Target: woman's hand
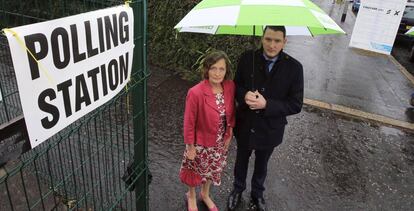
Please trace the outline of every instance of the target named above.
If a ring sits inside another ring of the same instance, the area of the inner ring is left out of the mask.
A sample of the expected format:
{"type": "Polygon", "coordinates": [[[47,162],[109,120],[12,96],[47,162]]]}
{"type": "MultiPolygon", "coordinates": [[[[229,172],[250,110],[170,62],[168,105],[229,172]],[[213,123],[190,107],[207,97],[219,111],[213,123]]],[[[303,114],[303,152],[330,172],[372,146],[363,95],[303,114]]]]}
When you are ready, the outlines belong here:
{"type": "Polygon", "coordinates": [[[225,151],[227,152],[231,142],[233,135],[233,130],[230,126],[229,129],[229,136],[227,140],[225,140],[224,147],[225,151]]]}
{"type": "Polygon", "coordinates": [[[192,144],[187,144],[186,147],[187,158],[190,160],[194,160],[196,155],[196,150],[194,145],[192,144]]]}
{"type": "Polygon", "coordinates": [[[225,152],[227,152],[230,145],[231,137],[229,140],[225,142],[224,146],[225,152]]]}

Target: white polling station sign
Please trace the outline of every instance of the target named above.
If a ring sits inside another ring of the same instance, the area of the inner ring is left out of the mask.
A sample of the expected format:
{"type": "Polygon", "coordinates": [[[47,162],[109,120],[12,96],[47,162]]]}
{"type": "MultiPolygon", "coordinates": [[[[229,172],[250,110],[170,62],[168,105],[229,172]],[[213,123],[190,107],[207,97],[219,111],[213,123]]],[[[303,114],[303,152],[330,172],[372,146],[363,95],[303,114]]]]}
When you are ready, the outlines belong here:
{"type": "Polygon", "coordinates": [[[405,7],[407,3],[407,0],[361,0],[361,4],[358,13],[352,34],[351,40],[349,46],[389,55],[391,52],[392,48],[405,7]]]}
{"type": "Polygon", "coordinates": [[[134,19],[132,10],[129,6],[123,5],[58,19],[4,30],[8,39],[17,80],[22,107],[32,149],[75,121],[108,101],[123,89],[130,79],[132,67],[134,41],[133,33],[134,19]]]}

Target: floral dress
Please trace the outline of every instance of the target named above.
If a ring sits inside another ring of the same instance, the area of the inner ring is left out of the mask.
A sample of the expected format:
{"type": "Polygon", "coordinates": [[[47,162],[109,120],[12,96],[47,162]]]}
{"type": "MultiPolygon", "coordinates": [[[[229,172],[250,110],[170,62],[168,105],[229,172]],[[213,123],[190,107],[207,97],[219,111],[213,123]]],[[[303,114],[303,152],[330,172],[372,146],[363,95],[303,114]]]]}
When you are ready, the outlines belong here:
{"type": "Polygon", "coordinates": [[[205,182],[210,179],[214,185],[221,185],[221,173],[226,165],[227,153],[224,146],[224,138],[226,122],[225,110],[224,97],[222,93],[217,93],[219,94],[215,94],[217,107],[218,107],[220,118],[218,131],[216,141],[216,145],[211,147],[207,147],[195,144],[196,152],[196,156],[194,160],[189,160],[187,157],[186,150],[185,150],[180,170],[180,178],[182,182],[190,186],[197,186],[205,182]]]}

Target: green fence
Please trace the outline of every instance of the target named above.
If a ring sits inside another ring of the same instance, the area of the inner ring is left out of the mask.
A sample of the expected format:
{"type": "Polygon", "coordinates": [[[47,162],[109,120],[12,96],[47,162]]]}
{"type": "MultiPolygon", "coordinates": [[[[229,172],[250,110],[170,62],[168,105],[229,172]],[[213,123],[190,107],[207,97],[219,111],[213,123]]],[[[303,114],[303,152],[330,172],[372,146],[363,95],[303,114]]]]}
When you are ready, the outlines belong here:
{"type": "Polygon", "coordinates": [[[0,125],[8,122],[22,114],[22,110],[20,105],[20,101],[17,89],[17,84],[13,69],[12,68],[12,63],[11,58],[8,52],[7,40],[5,36],[0,36],[0,71],[1,69],[0,79],[0,125]]]}
{"type": "MultiPolygon", "coordinates": [[[[134,41],[135,45],[133,67],[131,80],[127,87],[109,102],[75,122],[34,149],[28,150],[21,146],[27,146],[28,141],[24,124],[15,124],[16,119],[23,118],[17,86],[7,41],[4,35],[0,35],[0,91],[2,95],[0,103],[0,142],[0,160],[6,161],[0,164],[0,210],[144,210],[148,210],[148,177],[147,154],[147,122],[146,91],[148,74],[146,66],[146,0],[137,0],[129,3],[134,12],[134,41]]],[[[0,0],[0,28],[11,27],[53,19],[123,4],[124,0],[18,0],[14,1],[0,0]]]]}

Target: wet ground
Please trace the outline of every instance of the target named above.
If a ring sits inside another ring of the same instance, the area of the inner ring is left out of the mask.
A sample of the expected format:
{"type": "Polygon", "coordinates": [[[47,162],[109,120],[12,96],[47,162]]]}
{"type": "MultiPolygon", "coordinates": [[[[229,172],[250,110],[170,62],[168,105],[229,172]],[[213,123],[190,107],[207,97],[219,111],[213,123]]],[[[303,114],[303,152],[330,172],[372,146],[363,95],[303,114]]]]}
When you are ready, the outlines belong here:
{"type": "MultiPolygon", "coordinates": [[[[396,129],[344,118],[331,113],[306,106],[300,114],[290,117],[283,144],[276,149],[269,163],[269,172],[266,184],[267,189],[265,193],[269,210],[410,210],[414,205],[414,135],[396,129]]],[[[149,157],[153,180],[150,186],[150,210],[185,210],[184,194],[187,189],[179,182],[178,173],[184,146],[182,138],[182,121],[186,91],[192,84],[183,80],[167,71],[151,67],[152,73],[149,86],[149,157]]],[[[222,186],[212,188],[213,195],[218,206],[221,210],[225,210],[226,199],[232,188],[232,172],[235,156],[235,142],[233,142],[230,152],[228,165],[222,176],[222,186]]],[[[244,194],[246,205],[248,200],[249,188],[244,194]]]]}
{"type": "MultiPolygon", "coordinates": [[[[269,163],[269,170],[265,195],[269,210],[411,210],[414,205],[414,135],[397,129],[345,118],[329,112],[306,106],[300,114],[290,117],[283,144],[276,149],[269,163]]],[[[349,41],[356,16],[349,10],[345,23],[340,23],[342,7],[327,1],[317,0],[315,2],[340,24],[348,34],[343,36],[303,37],[290,37],[285,51],[302,61],[305,68],[305,97],[346,106],[407,121],[411,121],[405,113],[408,106],[408,96],[412,91],[413,86],[401,73],[391,60],[385,56],[348,48],[349,41]]],[[[186,210],[184,196],[187,188],[179,182],[178,173],[184,146],[182,138],[182,119],[186,91],[193,85],[164,70],[152,68],[149,95],[149,150],[150,168],[154,176],[150,189],[150,210],[186,210]]],[[[232,187],[232,171],[234,163],[236,146],[234,141],[231,147],[227,168],[223,173],[222,186],[213,188],[215,201],[221,210],[225,210],[227,197],[232,187]]],[[[396,46],[396,57],[410,72],[414,70],[410,63],[401,62],[404,58],[404,51],[396,46]]],[[[249,189],[244,193],[244,200],[247,205],[249,189]]],[[[247,210],[246,205],[239,210],[247,210]]]]}
{"type": "Polygon", "coordinates": [[[332,1],[322,0],[314,0],[314,2],[330,15],[347,34],[345,35],[331,35],[312,37],[294,36],[288,37],[288,42],[284,50],[300,61],[304,65],[305,87],[305,98],[316,100],[332,104],[344,106],[406,122],[414,123],[414,119],[409,118],[406,114],[407,110],[410,106],[408,102],[410,96],[414,89],[414,85],[402,74],[398,67],[388,56],[348,47],[352,35],[354,24],[356,20],[356,14],[352,12],[349,6],[345,21],[341,23],[341,18],[343,10],[343,5],[339,4],[332,4],[332,1]]]}
{"type": "MultiPolygon", "coordinates": [[[[401,40],[397,40],[394,44],[392,52],[392,55],[414,78],[414,62],[409,61],[410,47],[409,49],[410,44],[401,40]]],[[[405,111],[405,114],[409,122],[414,122],[414,107],[408,105],[405,111]]],[[[411,94],[414,93],[414,86],[411,91],[411,94]]]]}

